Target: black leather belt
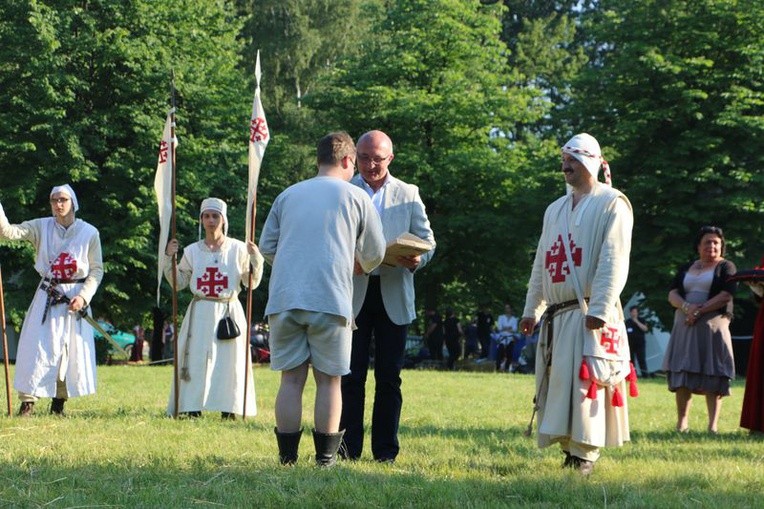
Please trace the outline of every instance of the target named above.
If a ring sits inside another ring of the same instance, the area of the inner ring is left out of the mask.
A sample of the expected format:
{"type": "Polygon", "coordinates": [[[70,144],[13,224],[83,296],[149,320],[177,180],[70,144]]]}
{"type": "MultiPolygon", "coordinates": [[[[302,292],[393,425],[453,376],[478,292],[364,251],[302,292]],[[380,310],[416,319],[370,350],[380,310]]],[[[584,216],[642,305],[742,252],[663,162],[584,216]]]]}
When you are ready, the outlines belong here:
{"type": "Polygon", "coordinates": [[[86,278],[72,279],[67,279],[47,278],[47,277],[42,280],[53,286],[60,284],[65,284],[82,283],[86,281],[86,278]]]}
{"type": "Polygon", "coordinates": [[[70,300],[67,296],[56,289],[57,285],[61,284],[82,283],[87,279],[85,278],[69,280],[64,280],[52,278],[43,278],[40,284],[39,288],[47,294],[44,312],[41,323],[45,323],[50,307],[54,305],[62,304],[66,304],[70,302],[70,300]]]}

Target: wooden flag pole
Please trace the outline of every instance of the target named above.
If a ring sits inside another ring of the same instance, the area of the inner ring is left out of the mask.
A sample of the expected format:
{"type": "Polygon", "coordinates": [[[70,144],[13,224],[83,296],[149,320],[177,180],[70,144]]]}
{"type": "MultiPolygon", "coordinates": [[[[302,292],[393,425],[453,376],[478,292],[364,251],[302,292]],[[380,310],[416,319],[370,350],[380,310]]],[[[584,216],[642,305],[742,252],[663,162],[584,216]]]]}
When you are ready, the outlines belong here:
{"type": "MultiPolygon", "coordinates": [[[[254,268],[250,262],[247,290],[247,307],[246,311],[247,317],[247,327],[244,344],[245,352],[244,391],[243,392],[244,396],[242,414],[242,419],[246,420],[247,398],[247,390],[250,367],[252,362],[251,355],[250,340],[252,319],[253,297],[253,272],[254,268]]],[[[249,238],[254,242],[255,236],[256,196],[253,199],[252,207],[250,216],[251,220],[250,230],[250,234],[249,238]]]]}
{"type": "Polygon", "coordinates": [[[0,311],[2,327],[2,335],[4,358],[5,377],[6,387],[7,411],[8,415],[12,416],[12,407],[10,383],[9,368],[9,351],[6,330],[4,298],[2,275],[2,269],[0,264],[0,311]]]}
{"type": "MultiPolygon", "coordinates": [[[[173,355],[174,377],[174,408],[173,417],[177,419],[179,412],[179,401],[180,381],[178,361],[179,360],[178,345],[178,310],[177,287],[177,254],[172,257],[172,310],[173,332],[173,355]]],[[[171,73],[171,154],[172,173],[171,198],[171,229],[170,238],[175,240],[177,236],[176,227],[176,154],[175,131],[175,98],[174,69],[171,73]]]]}
{"type": "MultiPolygon", "coordinates": [[[[244,395],[242,415],[242,420],[246,419],[248,377],[251,369],[252,361],[250,342],[250,338],[252,323],[253,299],[253,272],[254,268],[250,262],[247,291],[247,325],[245,345],[245,356],[244,395]]],[[[256,140],[256,131],[257,127],[255,123],[257,119],[252,119],[250,124],[249,157],[248,192],[248,207],[249,205],[249,192],[251,186],[252,196],[249,231],[247,233],[251,241],[255,243],[255,226],[257,195],[257,178],[255,178],[255,183],[252,187],[252,150],[258,150],[252,147],[256,140]]],[[[259,103],[260,81],[261,74],[259,52],[258,50],[256,59],[255,72],[256,85],[255,98],[253,105],[253,117],[259,103]]],[[[259,178],[259,169],[262,159],[262,155],[258,153],[257,158],[258,161],[255,170],[259,178]]]]}

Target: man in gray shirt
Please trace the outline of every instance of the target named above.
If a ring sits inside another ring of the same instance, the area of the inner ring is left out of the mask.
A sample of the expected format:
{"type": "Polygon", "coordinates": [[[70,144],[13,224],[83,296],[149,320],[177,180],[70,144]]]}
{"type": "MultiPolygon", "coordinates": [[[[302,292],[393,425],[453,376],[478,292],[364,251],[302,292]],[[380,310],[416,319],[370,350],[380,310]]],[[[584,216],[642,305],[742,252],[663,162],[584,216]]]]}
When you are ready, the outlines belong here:
{"type": "Polygon", "coordinates": [[[318,176],[289,187],[277,197],[266,220],[260,239],[260,250],[272,267],[266,311],[270,326],[271,369],[282,371],[281,382],[275,404],[276,432],[281,464],[295,464],[301,435],[302,397],[310,363],[317,388],[316,392],[313,433],[317,465],[330,466],[336,462],[336,454],[344,433],[339,427],[342,408],[341,377],[349,373],[353,318],[352,302],[354,265],[355,261],[368,273],[381,263],[386,247],[379,216],[367,194],[348,182],[354,173],[356,154],[353,139],[344,132],[331,133],[320,140],[317,147],[318,176]]]}

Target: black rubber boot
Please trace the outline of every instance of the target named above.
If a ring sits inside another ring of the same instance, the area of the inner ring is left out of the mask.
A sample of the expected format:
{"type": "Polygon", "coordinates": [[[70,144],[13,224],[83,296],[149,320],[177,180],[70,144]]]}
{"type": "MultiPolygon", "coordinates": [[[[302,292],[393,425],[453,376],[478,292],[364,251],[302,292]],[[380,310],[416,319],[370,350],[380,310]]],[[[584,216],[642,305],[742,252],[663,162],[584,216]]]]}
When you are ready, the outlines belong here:
{"type": "Polygon", "coordinates": [[[299,444],[303,430],[301,428],[299,431],[291,433],[282,433],[278,431],[278,428],[274,428],[274,432],[276,436],[279,450],[279,460],[282,465],[294,465],[297,461],[299,444]]]}
{"type": "Polygon", "coordinates": [[[64,414],[64,405],[66,400],[62,398],[53,398],[51,403],[50,412],[52,414],[63,416],[64,414]]]}
{"type": "Polygon", "coordinates": [[[19,409],[18,416],[23,417],[31,417],[33,413],[35,402],[22,402],[19,409]]]}
{"type": "Polygon", "coordinates": [[[313,436],[316,453],[316,465],[323,467],[330,467],[336,464],[337,460],[337,453],[342,441],[345,431],[343,430],[337,433],[321,433],[313,429],[313,436]]]}

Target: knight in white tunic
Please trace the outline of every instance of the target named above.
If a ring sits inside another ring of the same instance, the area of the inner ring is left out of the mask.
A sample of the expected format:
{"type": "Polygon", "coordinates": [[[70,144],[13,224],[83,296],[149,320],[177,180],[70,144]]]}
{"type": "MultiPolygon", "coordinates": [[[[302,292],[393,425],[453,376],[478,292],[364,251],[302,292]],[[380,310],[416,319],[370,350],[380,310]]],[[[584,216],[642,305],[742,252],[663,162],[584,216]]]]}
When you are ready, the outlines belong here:
{"type": "Polygon", "coordinates": [[[549,205],[544,215],[543,230],[538,244],[520,329],[527,335],[541,319],[536,368],[536,407],[538,414],[538,445],[543,448],[558,442],[566,456],[564,466],[575,468],[585,475],[591,473],[602,446],[619,446],[629,439],[628,413],[625,394],[636,395],[635,376],[631,368],[624,318],[619,296],[627,280],[633,218],[631,205],[625,195],[596,179],[601,166],[609,182],[609,170],[596,140],[585,133],[572,138],[563,148],[562,169],[571,192],[549,205]],[[632,382],[627,390],[626,381],[632,382]]]}
{"type": "Polygon", "coordinates": [[[26,240],[35,247],[35,269],[41,278],[22,326],[17,354],[14,387],[18,390],[21,403],[19,415],[30,416],[39,397],[52,398],[51,413],[63,414],[64,403],[68,398],[93,394],[96,389],[96,368],[93,329],[79,314],[84,311],[90,314],[89,305],[103,277],[102,253],[99,234],[95,226],[74,217],[78,207],[77,197],[69,185],[54,187],[49,195],[53,217],[33,219],[17,225],[10,224],[0,204],[0,238],[11,240],[26,240]]]}
{"type": "MultiPolygon", "coordinates": [[[[180,384],[178,413],[196,417],[203,411],[219,411],[224,418],[233,418],[244,413],[245,386],[246,390],[246,416],[256,416],[256,403],[246,316],[238,297],[241,287],[248,284],[251,264],[253,279],[252,289],[259,285],[262,275],[264,259],[253,242],[245,243],[227,236],[226,203],[216,198],[207,198],[201,203],[200,220],[205,232],[204,238],[186,247],[177,266],[176,277],[177,290],[188,288],[194,296],[187,309],[179,332],[177,356],[179,364],[180,384]],[[219,323],[226,315],[231,317],[241,333],[236,338],[222,339],[217,337],[219,323]]],[[[172,258],[178,251],[178,241],[173,239],[168,243],[163,268],[166,279],[172,284],[172,258]]],[[[170,392],[167,415],[175,415],[174,383],[170,392]]]]}

